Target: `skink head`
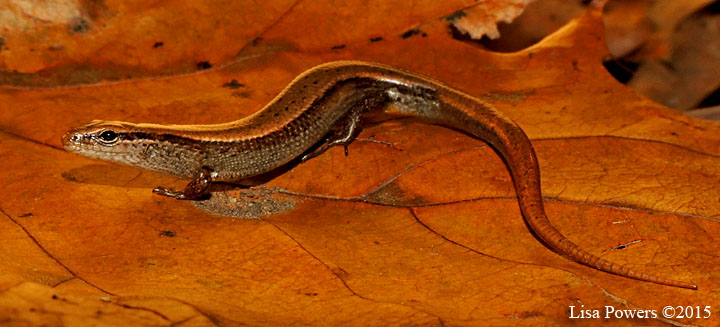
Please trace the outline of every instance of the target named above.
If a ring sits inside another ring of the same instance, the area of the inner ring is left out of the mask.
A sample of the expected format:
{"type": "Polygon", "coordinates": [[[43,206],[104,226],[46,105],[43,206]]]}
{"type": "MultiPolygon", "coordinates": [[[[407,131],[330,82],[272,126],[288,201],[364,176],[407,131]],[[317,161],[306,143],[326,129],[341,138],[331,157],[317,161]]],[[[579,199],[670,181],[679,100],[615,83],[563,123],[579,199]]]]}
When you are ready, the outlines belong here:
{"type": "Polygon", "coordinates": [[[198,167],[202,166],[199,161],[203,154],[191,141],[174,134],[180,127],[176,125],[135,124],[126,122],[106,121],[93,121],[88,124],[71,130],[62,137],[62,143],[67,151],[93,158],[115,162],[182,176],[191,177],[195,175],[198,167]]]}
{"type": "Polygon", "coordinates": [[[128,151],[127,146],[120,146],[127,138],[132,128],[130,124],[118,122],[99,121],[95,120],[88,124],[71,130],[64,135],[61,140],[66,150],[83,155],[95,158],[117,161],[117,157],[128,151]]]}

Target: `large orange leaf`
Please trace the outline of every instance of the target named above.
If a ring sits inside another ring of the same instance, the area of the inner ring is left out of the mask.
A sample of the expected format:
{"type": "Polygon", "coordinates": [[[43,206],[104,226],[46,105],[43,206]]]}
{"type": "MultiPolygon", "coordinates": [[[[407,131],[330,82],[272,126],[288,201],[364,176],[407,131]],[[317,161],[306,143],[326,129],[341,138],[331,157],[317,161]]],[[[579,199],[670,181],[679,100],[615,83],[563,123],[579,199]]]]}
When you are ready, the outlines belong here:
{"type": "Polygon", "coordinates": [[[496,54],[450,37],[445,17],[475,2],[420,3],[317,4],[307,2],[268,4],[269,8],[247,8],[239,4],[210,5],[170,4],[140,15],[145,7],[107,3],[90,8],[86,22],[70,17],[70,30],[49,29],[41,38],[25,42],[20,28],[2,49],[4,87],[0,88],[0,154],[4,164],[0,202],[0,321],[6,325],[68,324],[143,325],[553,325],[716,324],[719,273],[716,267],[720,179],[720,126],[684,116],[635,94],[614,80],[601,65],[605,54],[600,8],[592,5],[587,13],[530,48],[511,54],[496,54]],[[61,150],[59,138],[66,130],[92,119],[169,123],[217,123],[236,119],[260,109],[296,75],[317,64],[338,59],[356,59],[380,62],[430,75],[493,103],[521,126],[531,138],[539,156],[548,215],[558,229],[589,252],[649,274],[698,283],[699,291],[671,288],[614,276],[568,261],[537,242],[523,222],[507,170],[498,155],[484,143],[454,131],[408,119],[386,121],[367,127],[345,157],[342,149],[334,149],[306,163],[291,168],[254,191],[220,190],[208,201],[195,203],[154,196],[149,190],[158,185],[180,187],[188,181],[76,156],[61,150]],[[658,318],[640,319],[615,318],[575,319],[581,309],[655,310],[658,318]],[[662,318],[663,306],[710,306],[710,318],[662,318]],[[188,24],[189,36],[171,27],[188,24]],[[254,216],[262,219],[238,219],[233,216],[254,216]]]}

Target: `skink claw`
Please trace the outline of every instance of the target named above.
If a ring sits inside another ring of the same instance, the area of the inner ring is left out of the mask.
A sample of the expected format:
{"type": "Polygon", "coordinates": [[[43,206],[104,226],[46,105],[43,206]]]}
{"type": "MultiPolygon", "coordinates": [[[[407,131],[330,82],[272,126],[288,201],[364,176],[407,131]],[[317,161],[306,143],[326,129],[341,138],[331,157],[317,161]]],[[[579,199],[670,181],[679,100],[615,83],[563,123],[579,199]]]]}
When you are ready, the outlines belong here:
{"type": "Polygon", "coordinates": [[[185,199],[185,196],[183,192],[180,192],[173,189],[169,189],[161,186],[157,186],[159,187],[154,188],[152,192],[159,195],[163,196],[172,197],[176,199],[185,199]]]}

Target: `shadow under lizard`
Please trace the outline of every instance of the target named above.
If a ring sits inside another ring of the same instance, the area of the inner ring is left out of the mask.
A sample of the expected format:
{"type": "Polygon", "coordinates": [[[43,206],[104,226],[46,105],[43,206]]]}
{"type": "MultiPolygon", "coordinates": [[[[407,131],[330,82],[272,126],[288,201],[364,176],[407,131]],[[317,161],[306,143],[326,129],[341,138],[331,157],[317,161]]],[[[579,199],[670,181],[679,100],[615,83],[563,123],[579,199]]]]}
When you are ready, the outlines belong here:
{"type": "Polygon", "coordinates": [[[87,156],[194,179],[182,192],[159,187],[152,191],[158,194],[183,199],[197,199],[205,195],[211,181],[235,181],[266,173],[297,158],[305,161],[337,145],[347,146],[359,133],[361,116],[367,112],[393,109],[399,113],[420,118],[430,123],[450,127],[487,142],[501,154],[510,171],[522,213],[528,226],[545,245],[557,253],[579,263],[616,275],[659,284],[697,290],[696,285],[640,273],[587,252],[569,240],[552,226],[545,213],[537,158],[529,138],[517,124],[489,104],[441,82],[424,76],[381,64],[356,61],[339,61],[319,65],[301,74],[267,105],[256,113],[237,121],[211,125],[166,125],[105,121],[96,121],[70,131],[61,139],[66,150],[87,156]]]}

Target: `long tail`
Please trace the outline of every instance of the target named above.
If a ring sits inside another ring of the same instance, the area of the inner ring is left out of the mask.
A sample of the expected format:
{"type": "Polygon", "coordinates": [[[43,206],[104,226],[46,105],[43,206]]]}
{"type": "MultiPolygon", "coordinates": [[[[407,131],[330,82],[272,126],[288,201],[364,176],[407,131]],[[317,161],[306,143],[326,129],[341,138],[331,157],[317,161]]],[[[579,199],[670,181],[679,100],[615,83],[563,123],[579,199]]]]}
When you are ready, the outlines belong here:
{"type": "Polygon", "coordinates": [[[552,226],[545,213],[541,191],[539,166],[535,152],[527,136],[518,125],[488,104],[453,89],[440,89],[437,93],[443,105],[438,111],[443,113],[430,118],[442,124],[459,129],[488,142],[502,154],[510,170],[516,189],[521,210],[530,229],[552,250],[574,261],[605,272],[629,278],[670,286],[696,290],[697,286],[693,284],[657,277],[635,271],[601,258],[582,249],[568,239],[552,226]]]}

